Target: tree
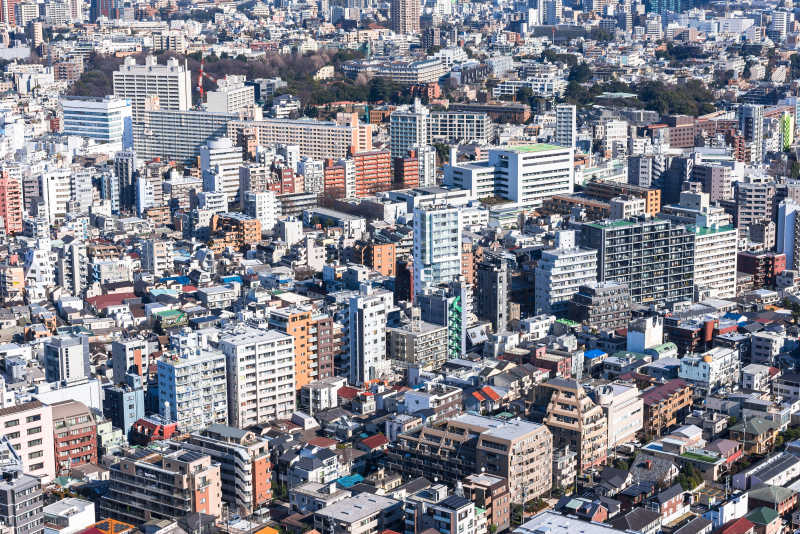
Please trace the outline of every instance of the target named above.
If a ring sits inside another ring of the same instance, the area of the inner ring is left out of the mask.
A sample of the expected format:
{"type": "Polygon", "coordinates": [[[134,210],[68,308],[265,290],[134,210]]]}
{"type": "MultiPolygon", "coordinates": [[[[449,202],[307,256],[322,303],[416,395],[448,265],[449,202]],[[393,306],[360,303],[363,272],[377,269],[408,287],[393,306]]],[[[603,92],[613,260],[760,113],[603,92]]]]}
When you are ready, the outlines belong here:
{"type": "Polygon", "coordinates": [[[681,484],[682,488],[687,491],[692,490],[699,486],[703,481],[702,475],[695,466],[687,462],[681,469],[677,478],[678,483],[681,484]]]}

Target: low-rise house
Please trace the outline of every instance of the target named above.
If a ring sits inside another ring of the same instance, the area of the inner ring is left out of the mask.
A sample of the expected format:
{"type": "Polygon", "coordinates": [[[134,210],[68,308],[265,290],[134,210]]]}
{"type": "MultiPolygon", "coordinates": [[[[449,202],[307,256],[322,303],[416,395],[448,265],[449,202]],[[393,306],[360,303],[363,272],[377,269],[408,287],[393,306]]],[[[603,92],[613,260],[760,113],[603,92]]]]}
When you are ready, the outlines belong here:
{"type": "Polygon", "coordinates": [[[635,508],[626,514],[609,520],[609,523],[616,528],[630,533],[645,534],[655,534],[661,530],[661,519],[659,513],[654,511],[642,508],[635,508]]]}

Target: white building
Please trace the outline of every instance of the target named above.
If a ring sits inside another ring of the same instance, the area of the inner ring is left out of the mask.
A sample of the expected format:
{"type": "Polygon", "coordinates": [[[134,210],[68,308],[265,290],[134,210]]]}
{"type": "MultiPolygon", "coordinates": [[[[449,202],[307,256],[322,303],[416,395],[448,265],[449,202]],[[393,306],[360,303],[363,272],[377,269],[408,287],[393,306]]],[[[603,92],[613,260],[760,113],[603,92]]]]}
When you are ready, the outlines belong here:
{"type": "Polygon", "coordinates": [[[125,62],[113,75],[114,95],[131,101],[134,122],[142,121],[145,108],[145,100],[151,96],[157,96],[159,108],[163,110],[186,111],[192,106],[190,71],[175,58],[168,59],[166,65],[159,65],[154,56],[147,56],[143,65],[137,65],[134,57],[125,57],[125,62]]]}
{"type": "Polygon", "coordinates": [[[272,233],[276,225],[281,213],[281,205],[273,191],[264,191],[262,192],[244,192],[244,213],[259,220],[261,224],[262,233],[272,233]]]}
{"type": "Polygon", "coordinates": [[[228,424],[228,406],[225,355],[204,345],[196,347],[186,347],[181,353],[164,355],[157,360],[159,411],[160,415],[170,421],[176,422],[181,432],[191,432],[203,429],[213,423],[228,424]]]}
{"type": "Polygon", "coordinates": [[[161,277],[172,272],[173,268],[173,241],[161,239],[148,239],[143,242],[142,249],[142,268],[157,277],[161,277]]]}
{"type": "Polygon", "coordinates": [[[255,87],[244,84],[246,76],[229,75],[217,81],[217,90],[206,93],[206,108],[209,112],[226,113],[237,113],[241,111],[251,109],[255,103],[255,87]]]}
{"type": "Polygon", "coordinates": [[[110,97],[101,98],[81,97],[62,97],[60,101],[63,114],[63,134],[68,135],[73,135],[95,140],[99,143],[110,144],[108,151],[112,153],[133,147],[132,110],[131,102],[127,99],[110,97]]]}
{"type": "Polygon", "coordinates": [[[416,146],[423,146],[429,144],[430,134],[430,114],[428,109],[417,100],[413,106],[408,106],[397,109],[390,114],[390,147],[392,160],[405,157],[409,149],[416,146]]]}
{"type": "Polygon", "coordinates": [[[732,387],[738,385],[740,380],[740,366],[738,350],[722,347],[716,347],[702,354],[696,355],[687,355],[680,360],[679,377],[692,383],[697,391],[712,394],[722,387],[732,387]]]}
{"type": "Polygon", "coordinates": [[[738,238],[738,229],[732,226],[708,225],[706,215],[699,215],[695,226],[689,228],[694,234],[694,283],[696,296],[700,301],[707,298],[728,299],[735,299],[736,293],[738,238]]]}
{"type": "Polygon", "coordinates": [[[468,190],[478,199],[493,196],[516,202],[522,208],[533,208],[541,206],[544,200],[558,194],[568,194],[573,192],[574,184],[573,149],[546,144],[535,144],[493,149],[489,150],[489,160],[458,164],[445,165],[445,184],[468,190]]]}
{"type": "Polygon", "coordinates": [[[597,251],[593,249],[581,249],[576,246],[575,231],[559,231],[555,242],[556,248],[543,251],[542,256],[535,270],[535,312],[543,314],[557,314],[566,312],[571,298],[579,290],[580,286],[596,281],[597,271],[597,251]]]}
{"type": "Polygon", "coordinates": [[[797,231],[798,225],[798,212],[800,212],[800,204],[789,197],[780,203],[778,209],[776,249],[778,253],[782,253],[786,255],[786,268],[796,270],[800,265],[800,250],[796,254],[795,247],[795,241],[799,236],[797,231]]]}
{"type": "Polygon", "coordinates": [[[238,324],[234,329],[222,336],[219,342],[220,349],[227,357],[228,381],[228,401],[230,412],[231,425],[240,428],[245,428],[254,424],[265,423],[278,419],[289,419],[296,408],[295,390],[294,340],[292,336],[273,330],[262,330],[238,324]]]}
{"type": "Polygon", "coordinates": [[[414,273],[414,288],[416,293],[420,292],[426,287],[436,286],[442,283],[457,281],[461,275],[462,233],[462,220],[460,208],[444,205],[414,209],[413,221],[414,233],[413,257],[414,273]]]}
{"type": "Polygon", "coordinates": [[[608,446],[610,450],[617,446],[635,440],[636,433],[643,428],[643,401],[636,386],[631,384],[612,383],[599,386],[594,396],[595,402],[602,407],[608,421],[608,446]]]}
{"type": "Polygon", "coordinates": [[[200,164],[203,175],[203,185],[204,191],[222,192],[226,194],[228,203],[239,201],[240,171],[243,161],[242,148],[234,145],[232,140],[226,137],[222,137],[209,142],[200,148],[200,164]]]}
{"type": "Polygon", "coordinates": [[[393,293],[386,290],[376,289],[362,284],[358,295],[351,297],[349,303],[347,331],[349,342],[349,382],[354,385],[361,385],[371,380],[375,380],[388,373],[391,368],[390,361],[387,357],[386,350],[386,324],[388,312],[394,307],[393,293]]]}
{"type": "Polygon", "coordinates": [[[95,507],[93,502],[88,501],[78,498],[64,498],[43,508],[44,518],[44,534],[74,534],[83,530],[95,523],[95,507]]]}
{"type": "Polygon", "coordinates": [[[322,161],[306,157],[302,157],[298,163],[298,173],[303,176],[304,186],[304,191],[308,193],[322,193],[324,189],[324,165],[322,161]]]}
{"type": "Polygon", "coordinates": [[[763,364],[773,366],[777,366],[776,358],[782,350],[785,342],[784,336],[776,332],[764,331],[754,333],[751,337],[751,361],[755,364],[763,364]]]}

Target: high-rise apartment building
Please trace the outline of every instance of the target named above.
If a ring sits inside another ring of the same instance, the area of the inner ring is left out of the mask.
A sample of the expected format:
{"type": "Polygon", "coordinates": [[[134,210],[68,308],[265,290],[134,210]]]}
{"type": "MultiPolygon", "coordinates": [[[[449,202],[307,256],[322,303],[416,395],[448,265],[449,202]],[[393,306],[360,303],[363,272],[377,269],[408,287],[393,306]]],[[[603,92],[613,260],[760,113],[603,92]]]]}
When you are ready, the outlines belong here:
{"type": "Polygon", "coordinates": [[[43,497],[42,484],[46,482],[34,475],[25,472],[18,466],[3,467],[0,473],[0,521],[10,534],[42,534],[44,530],[43,497]]]}
{"type": "Polygon", "coordinates": [[[203,174],[204,191],[225,193],[229,204],[239,201],[240,171],[243,161],[243,157],[241,148],[233,145],[232,140],[223,137],[212,141],[200,148],[200,167],[203,174]]]}
{"type": "Polygon", "coordinates": [[[114,173],[118,181],[118,186],[117,190],[119,195],[118,206],[118,210],[128,212],[134,208],[136,199],[135,186],[135,177],[137,173],[137,158],[136,153],[132,150],[124,150],[116,154],[114,158],[114,173]]]}
{"type": "Polygon", "coordinates": [[[383,150],[375,150],[377,151],[360,152],[353,155],[353,159],[355,168],[355,196],[360,198],[365,197],[372,196],[376,193],[391,189],[392,183],[392,166],[390,152],[383,150]]]}
{"type": "Polygon", "coordinates": [[[219,346],[227,361],[228,377],[228,403],[230,410],[230,422],[232,426],[242,428],[279,419],[289,418],[295,409],[295,376],[294,339],[289,335],[273,330],[262,330],[238,324],[233,330],[221,336],[219,346]]]}
{"type": "Polygon", "coordinates": [[[257,192],[241,191],[243,198],[243,213],[260,221],[262,233],[272,233],[281,214],[281,205],[273,191],[261,191],[257,192]]]}
{"type": "MultiPolygon", "coordinates": [[[[392,160],[405,157],[410,149],[414,147],[428,145],[430,138],[430,111],[417,100],[413,105],[399,108],[392,112],[390,116],[390,147],[392,160]]],[[[403,2],[415,3],[415,0],[399,0],[403,2]]]]}
{"type": "MultiPolygon", "coordinates": [[[[300,155],[321,160],[346,158],[349,154],[363,151],[359,139],[359,126],[341,125],[334,122],[310,120],[265,119],[253,121],[233,120],[228,122],[228,136],[232,139],[240,138],[245,130],[253,133],[256,143],[264,146],[272,144],[298,145],[300,149],[300,155]]],[[[365,149],[370,150],[371,146],[365,149]]]]}
{"type": "Polygon", "coordinates": [[[605,221],[585,224],[581,227],[581,245],[598,251],[598,280],[619,282],[628,285],[632,302],[661,304],[672,302],[692,300],[693,294],[694,253],[693,249],[694,237],[684,226],[677,226],[665,220],[640,217],[626,220],[605,221]]]}
{"type": "Polygon", "coordinates": [[[62,97],[60,102],[63,113],[63,133],[95,140],[99,143],[113,144],[117,150],[121,150],[133,148],[132,107],[130,99],[124,98],[106,97],[102,98],[80,97],[62,97]]]}
{"type": "Polygon", "coordinates": [[[694,253],[694,286],[697,300],[702,300],[706,298],[735,299],[736,295],[738,236],[738,230],[732,226],[721,226],[709,223],[706,215],[699,215],[695,225],[688,228],[693,235],[694,241],[693,247],[694,253]]]}
{"type": "Polygon", "coordinates": [[[166,354],[157,360],[159,414],[168,421],[177,423],[179,430],[186,432],[196,431],[214,423],[227,424],[228,418],[228,406],[225,355],[219,351],[203,346],[184,348],[181,352],[166,354]]]}
{"type": "Polygon", "coordinates": [[[219,517],[222,511],[221,467],[209,455],[188,450],[164,447],[163,452],[150,449],[129,450],[117,463],[110,466],[110,479],[109,490],[100,501],[99,514],[104,517],[139,525],[151,520],[176,520],[185,518],[187,514],[198,513],[219,517]]]}
{"type": "Polygon", "coordinates": [[[148,239],[143,242],[142,249],[142,269],[153,274],[157,279],[173,271],[173,241],[161,239],[148,239]]]}
{"type": "Polygon", "coordinates": [[[97,464],[98,458],[97,425],[90,409],[85,405],[73,399],[52,404],[52,415],[55,451],[56,472],[58,476],[68,475],[71,469],[78,466],[88,464],[97,464]]]}
{"type": "Polygon", "coordinates": [[[391,29],[396,33],[405,35],[409,34],[418,35],[420,30],[420,19],[421,3],[417,0],[392,0],[390,8],[390,17],[391,29]]]}
{"type": "Polygon", "coordinates": [[[576,106],[567,104],[560,104],[556,106],[556,136],[555,140],[557,145],[574,149],[577,137],[576,130],[576,106]]]}
{"type": "Polygon", "coordinates": [[[140,123],[144,120],[145,104],[147,99],[153,96],[157,97],[159,109],[167,110],[186,111],[192,106],[190,71],[175,58],[168,59],[166,65],[160,65],[154,56],[146,56],[144,65],[137,65],[135,57],[129,56],[113,75],[114,96],[129,100],[132,106],[132,118],[134,123],[140,123]]]}
{"type": "Polygon", "coordinates": [[[413,250],[414,282],[415,293],[421,292],[424,288],[460,280],[461,273],[462,211],[457,207],[442,205],[430,205],[432,206],[415,208],[413,216],[414,240],[413,250]]]}
{"type": "Polygon", "coordinates": [[[57,253],[58,257],[55,266],[56,284],[62,287],[70,294],[76,296],[81,296],[89,285],[89,267],[86,244],[84,240],[74,239],[71,241],[64,239],[60,243],[53,246],[53,250],[57,253]]]}
{"type": "Polygon", "coordinates": [[[786,268],[795,270],[800,269],[800,216],[800,204],[789,198],[781,202],[778,207],[776,249],[778,253],[786,254],[786,268]]]}
{"type": "Polygon", "coordinates": [[[776,186],[774,182],[759,179],[752,177],[746,177],[744,181],[735,182],[734,189],[734,198],[736,205],[736,224],[739,229],[745,229],[754,223],[772,220],[776,207],[776,186]]]}
{"type": "Polygon", "coordinates": [[[191,110],[184,111],[176,110],[155,109],[143,111],[142,126],[134,129],[134,146],[137,153],[144,160],[160,158],[164,161],[172,161],[195,164],[200,153],[200,148],[216,139],[226,136],[229,122],[240,117],[236,114],[219,113],[191,110]]]}
{"type": "Polygon", "coordinates": [[[488,320],[492,325],[493,331],[497,333],[506,331],[509,320],[509,276],[508,267],[504,258],[486,257],[477,266],[477,281],[475,289],[475,312],[479,319],[488,320]]]}
{"type": "Polygon", "coordinates": [[[468,314],[471,310],[471,289],[462,282],[455,282],[446,285],[427,289],[415,296],[415,305],[420,307],[422,320],[432,323],[445,326],[447,330],[447,359],[461,358],[466,351],[466,331],[468,314]]]}
{"type": "Polygon", "coordinates": [[[559,231],[556,237],[554,249],[542,251],[542,256],[535,270],[535,279],[534,306],[537,314],[555,314],[562,315],[566,314],[570,300],[580,287],[596,281],[597,273],[597,250],[577,248],[575,231],[559,231]]]}
{"type": "Polygon", "coordinates": [[[44,345],[44,354],[43,358],[45,371],[45,379],[49,382],[58,382],[66,384],[84,381],[90,376],[88,335],[61,335],[50,338],[44,345]]]}
{"type": "Polygon", "coordinates": [[[390,370],[390,361],[387,357],[386,350],[386,326],[388,314],[394,306],[393,292],[381,289],[376,289],[366,285],[362,285],[358,294],[351,297],[349,301],[347,326],[349,366],[349,382],[354,385],[361,385],[380,378],[390,370]]]}
{"type": "Polygon", "coordinates": [[[614,282],[595,282],[580,286],[573,296],[569,305],[569,315],[570,319],[601,331],[609,331],[618,328],[625,327],[630,319],[631,302],[629,290],[626,284],[614,282]]]}
{"type": "Polygon", "coordinates": [[[245,76],[229,75],[217,81],[217,90],[206,92],[206,107],[208,111],[219,113],[237,113],[253,107],[255,103],[255,88],[251,85],[245,85],[245,76]]]}
{"type": "Polygon", "coordinates": [[[745,140],[750,146],[751,162],[760,164],[763,159],[764,129],[764,111],[763,106],[756,104],[740,104],[737,115],[740,129],[745,140]]]}
{"type": "Polygon", "coordinates": [[[16,178],[10,177],[6,171],[0,172],[0,217],[5,233],[10,234],[15,234],[21,232],[23,228],[22,218],[23,214],[23,204],[22,185],[20,180],[16,178]]]}
{"type": "Polygon", "coordinates": [[[129,338],[127,339],[119,339],[112,342],[112,354],[111,354],[113,373],[113,381],[117,384],[121,384],[126,383],[128,373],[134,373],[145,381],[148,372],[149,364],[149,357],[148,344],[146,340],[138,338],[129,338]]]}

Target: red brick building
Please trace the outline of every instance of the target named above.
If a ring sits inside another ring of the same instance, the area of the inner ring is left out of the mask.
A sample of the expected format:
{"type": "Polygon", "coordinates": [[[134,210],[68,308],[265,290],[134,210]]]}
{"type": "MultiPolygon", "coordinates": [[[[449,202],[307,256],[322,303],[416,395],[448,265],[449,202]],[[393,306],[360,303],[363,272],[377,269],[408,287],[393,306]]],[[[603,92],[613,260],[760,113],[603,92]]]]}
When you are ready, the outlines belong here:
{"type": "Polygon", "coordinates": [[[74,467],[90,463],[96,464],[98,460],[97,441],[97,426],[89,407],[77,401],[69,400],[52,405],[56,471],[57,476],[68,475],[70,470],[74,467]]]}
{"type": "Polygon", "coordinates": [[[378,192],[390,190],[392,179],[392,169],[390,152],[386,150],[378,150],[374,151],[361,152],[354,155],[353,159],[355,167],[355,196],[359,198],[371,196],[378,192]]]}

